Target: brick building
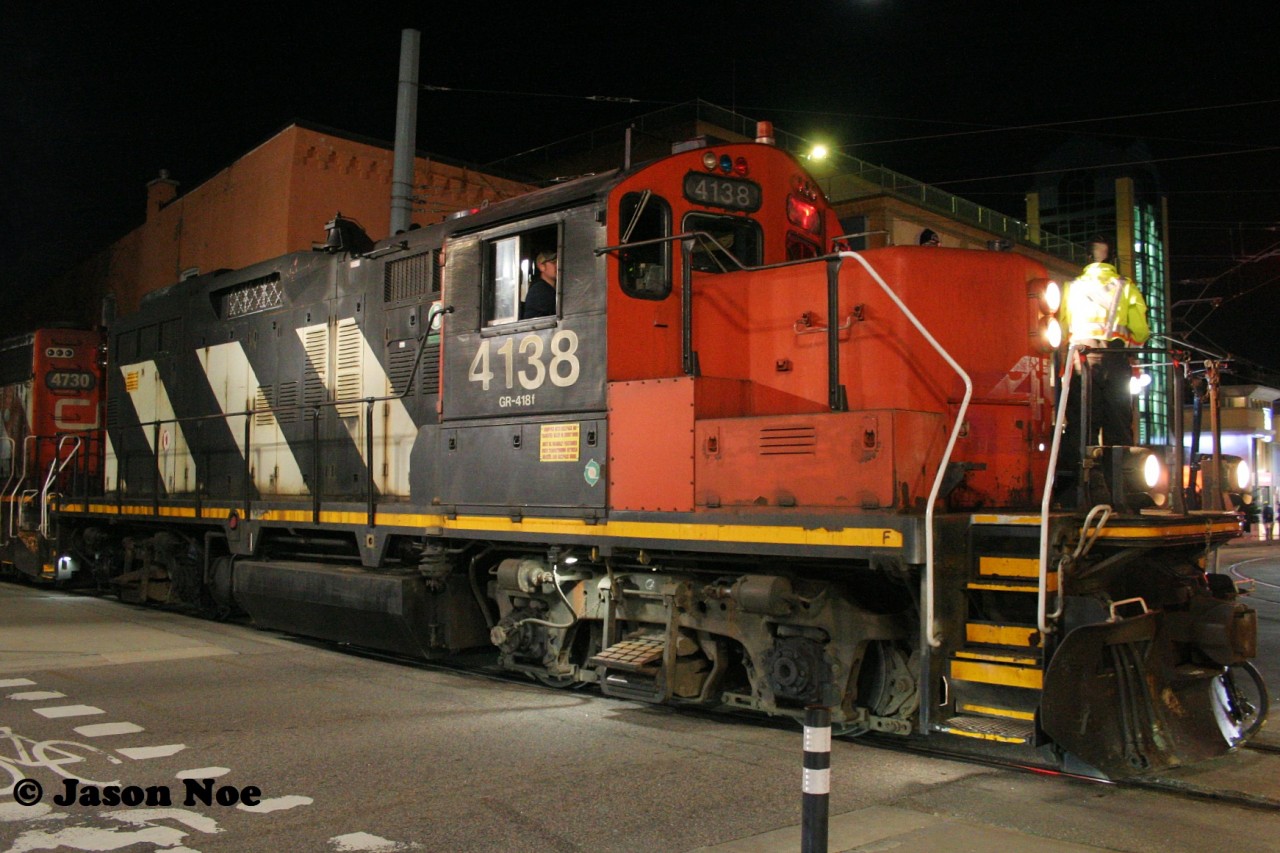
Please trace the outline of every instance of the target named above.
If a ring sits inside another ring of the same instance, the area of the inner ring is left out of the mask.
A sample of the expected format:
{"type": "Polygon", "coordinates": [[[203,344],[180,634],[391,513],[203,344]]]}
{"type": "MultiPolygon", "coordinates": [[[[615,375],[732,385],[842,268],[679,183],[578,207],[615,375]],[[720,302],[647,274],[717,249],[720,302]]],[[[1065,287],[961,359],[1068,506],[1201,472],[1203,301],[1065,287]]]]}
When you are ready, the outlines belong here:
{"type": "MultiPolygon", "coordinates": [[[[144,294],[185,277],[222,268],[237,268],[290,252],[304,250],[325,239],[324,225],[338,212],[359,222],[374,240],[388,236],[393,152],[386,144],[307,124],[294,122],[187,193],[179,194],[179,183],[164,173],[147,184],[146,215],[143,224],[79,265],[53,285],[50,299],[30,300],[16,329],[56,321],[96,324],[104,296],[113,296],[118,314],[133,311],[144,294]]],[[[418,156],[413,181],[419,195],[412,221],[420,226],[439,222],[452,212],[527,192],[531,186],[480,172],[473,167],[431,157],[418,156]]]]}

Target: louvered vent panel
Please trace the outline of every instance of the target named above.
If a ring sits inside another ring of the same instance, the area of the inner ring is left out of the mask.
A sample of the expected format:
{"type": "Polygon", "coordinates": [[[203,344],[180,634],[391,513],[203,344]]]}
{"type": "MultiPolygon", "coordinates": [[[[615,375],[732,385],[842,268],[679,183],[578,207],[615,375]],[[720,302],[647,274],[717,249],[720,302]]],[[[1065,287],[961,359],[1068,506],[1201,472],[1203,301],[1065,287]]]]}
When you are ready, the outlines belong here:
{"type": "Polygon", "coordinates": [[[761,455],[815,455],[817,445],[816,428],[812,426],[794,426],[790,427],[769,427],[761,429],[759,437],[759,451],[761,455]]]}
{"type": "Polygon", "coordinates": [[[417,353],[417,344],[414,340],[406,342],[391,342],[387,355],[388,375],[391,385],[393,394],[405,394],[407,386],[412,394],[412,386],[414,364],[417,353]],[[404,343],[403,348],[399,345],[404,343]]]}
{"type": "Polygon", "coordinates": [[[264,426],[271,424],[273,401],[272,403],[273,389],[269,386],[258,386],[254,406],[255,415],[254,419],[255,425],[264,426]]]}
{"type": "Polygon", "coordinates": [[[304,373],[304,405],[315,406],[324,403],[326,399],[328,352],[328,329],[324,327],[309,329],[305,336],[305,346],[307,361],[304,373]]]}
{"type": "Polygon", "coordinates": [[[440,377],[440,347],[438,341],[427,343],[423,353],[419,372],[421,379],[420,383],[421,393],[428,394],[438,394],[440,377]]]}
{"type": "MultiPolygon", "coordinates": [[[[335,401],[359,400],[362,395],[362,366],[363,338],[361,330],[353,319],[340,321],[338,328],[337,343],[335,401]]],[[[337,406],[340,417],[354,417],[360,415],[362,407],[357,403],[337,406]]]]}
{"type": "Polygon", "coordinates": [[[275,409],[277,421],[282,424],[293,423],[298,420],[300,414],[297,408],[298,404],[298,383],[294,381],[280,384],[275,409]]]}

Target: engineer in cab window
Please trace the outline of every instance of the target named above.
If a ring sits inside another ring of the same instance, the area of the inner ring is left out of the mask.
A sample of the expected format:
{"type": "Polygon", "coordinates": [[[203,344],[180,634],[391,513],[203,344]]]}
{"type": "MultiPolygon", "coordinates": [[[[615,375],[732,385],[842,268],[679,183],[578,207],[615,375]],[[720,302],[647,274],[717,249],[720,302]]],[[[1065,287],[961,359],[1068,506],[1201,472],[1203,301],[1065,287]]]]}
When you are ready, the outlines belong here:
{"type": "Polygon", "coordinates": [[[556,311],[556,291],[558,272],[557,252],[553,251],[544,251],[535,256],[538,277],[531,281],[520,311],[520,319],[526,319],[554,315],[556,311]]]}

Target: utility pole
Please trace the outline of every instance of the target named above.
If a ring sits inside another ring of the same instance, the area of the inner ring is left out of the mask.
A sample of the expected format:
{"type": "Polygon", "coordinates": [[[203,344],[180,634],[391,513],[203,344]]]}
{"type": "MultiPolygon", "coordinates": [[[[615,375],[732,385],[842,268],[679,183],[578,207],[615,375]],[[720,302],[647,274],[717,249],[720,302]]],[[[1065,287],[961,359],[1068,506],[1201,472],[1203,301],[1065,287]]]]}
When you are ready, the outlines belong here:
{"type": "Polygon", "coordinates": [[[409,230],[414,200],[414,168],[416,153],[416,135],[420,38],[420,31],[403,29],[402,34],[391,199],[390,235],[409,230]]]}

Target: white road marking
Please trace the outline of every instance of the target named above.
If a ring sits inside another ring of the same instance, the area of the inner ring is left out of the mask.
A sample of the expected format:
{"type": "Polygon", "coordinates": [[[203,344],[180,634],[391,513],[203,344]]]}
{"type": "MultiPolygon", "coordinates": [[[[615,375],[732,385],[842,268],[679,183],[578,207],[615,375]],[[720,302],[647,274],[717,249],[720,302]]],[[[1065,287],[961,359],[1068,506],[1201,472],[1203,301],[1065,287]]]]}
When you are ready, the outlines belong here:
{"type": "Polygon", "coordinates": [[[408,844],[399,843],[364,832],[356,832],[330,838],[328,842],[339,853],[388,853],[412,849],[420,849],[421,845],[416,843],[408,844]]]}
{"type": "Polygon", "coordinates": [[[186,744],[171,744],[158,746],[122,748],[115,750],[120,754],[130,759],[141,760],[169,756],[186,749],[186,744]]]}
{"type": "MultiPolygon", "coordinates": [[[[162,808],[99,813],[99,817],[136,827],[136,829],[117,826],[102,828],[80,825],[65,826],[54,831],[35,829],[24,832],[15,839],[9,853],[61,849],[84,851],[114,851],[144,843],[151,849],[195,852],[181,842],[191,834],[186,829],[208,834],[224,832],[214,820],[194,812],[182,809],[162,808]],[[173,821],[187,828],[157,825],[161,821],[173,821]]],[[[54,813],[44,819],[49,820],[67,816],[54,813]]]]}
{"type": "Polygon", "coordinates": [[[37,682],[24,678],[18,678],[14,679],[6,679],[0,680],[0,688],[4,688],[34,685],[37,682]]]}
{"type": "Polygon", "coordinates": [[[312,798],[298,795],[290,795],[282,797],[262,800],[257,806],[237,805],[237,809],[253,813],[267,813],[280,810],[290,809],[298,806],[309,805],[314,802],[312,798]]]}
{"type": "Polygon", "coordinates": [[[55,706],[32,709],[38,714],[50,719],[101,714],[105,713],[103,709],[85,705],[69,705],[67,706],[55,706]]]}
{"type": "Polygon", "coordinates": [[[98,737],[137,733],[144,731],[144,727],[128,722],[109,723],[93,724],[74,728],[76,733],[86,737],[98,737]]]}
{"type": "Polygon", "coordinates": [[[223,767],[206,767],[182,771],[176,774],[174,778],[181,779],[194,779],[217,778],[231,772],[229,768],[223,767]]]}
{"type": "Polygon", "coordinates": [[[53,699],[66,698],[65,694],[54,691],[30,691],[10,694],[5,698],[18,701],[32,701],[53,699]]]}
{"type": "Polygon", "coordinates": [[[0,823],[35,820],[44,817],[52,811],[52,807],[46,803],[41,803],[30,806],[23,806],[15,802],[0,802],[0,823]]]}

